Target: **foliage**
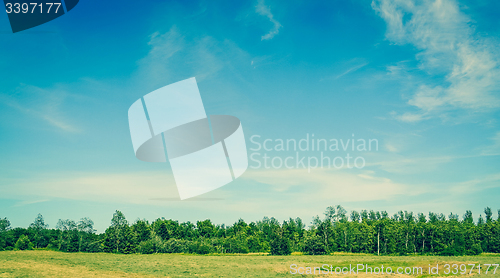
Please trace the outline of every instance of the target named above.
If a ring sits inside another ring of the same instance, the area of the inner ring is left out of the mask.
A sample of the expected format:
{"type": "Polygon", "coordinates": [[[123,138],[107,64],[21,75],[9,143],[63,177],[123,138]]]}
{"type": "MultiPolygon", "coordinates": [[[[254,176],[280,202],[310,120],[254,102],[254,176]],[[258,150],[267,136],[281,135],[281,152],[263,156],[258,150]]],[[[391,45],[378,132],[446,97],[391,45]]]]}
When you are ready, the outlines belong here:
{"type": "Polygon", "coordinates": [[[315,235],[312,236],[307,238],[305,242],[304,251],[306,254],[313,255],[323,255],[327,253],[326,247],[324,243],[319,236],[315,235]]]}
{"type": "Polygon", "coordinates": [[[33,243],[30,242],[29,238],[25,235],[21,235],[17,241],[15,245],[15,249],[18,250],[32,250],[33,248],[33,243]]]}
{"type": "Polygon", "coordinates": [[[386,255],[404,255],[419,254],[448,256],[467,255],[478,255],[484,252],[491,253],[500,253],[500,218],[494,219],[490,208],[484,209],[485,217],[480,216],[475,224],[471,211],[467,210],[461,219],[455,214],[444,215],[430,212],[427,216],[422,213],[415,214],[407,211],[399,211],[391,217],[384,211],[380,212],[364,210],[347,212],[341,205],[327,207],[322,220],[319,216],[314,217],[308,229],[300,218],[291,218],[280,223],[277,219],[265,217],[260,221],[248,223],[241,219],[229,226],[214,224],[208,219],[194,223],[188,222],[181,223],[171,219],[160,218],[150,223],[146,220],[137,220],[131,225],[122,212],[116,210],[111,219],[110,226],[101,234],[96,234],[93,221],[87,217],[77,221],[59,219],[55,229],[49,229],[40,213],[28,228],[11,228],[8,218],[0,219],[0,250],[44,248],[66,252],[102,252],[126,254],[135,253],[149,254],[156,253],[193,253],[198,254],[223,253],[269,253],[273,255],[288,255],[294,252],[301,252],[312,255],[321,255],[336,252],[344,252],[386,255]]]}

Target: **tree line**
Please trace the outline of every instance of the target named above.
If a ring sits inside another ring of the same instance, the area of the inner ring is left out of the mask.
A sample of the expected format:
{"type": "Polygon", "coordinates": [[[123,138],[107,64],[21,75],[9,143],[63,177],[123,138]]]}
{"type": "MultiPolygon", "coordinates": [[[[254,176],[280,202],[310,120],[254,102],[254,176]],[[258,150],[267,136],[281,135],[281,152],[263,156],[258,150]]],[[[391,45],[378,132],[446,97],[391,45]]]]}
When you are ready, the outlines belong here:
{"type": "Polygon", "coordinates": [[[132,224],[127,221],[125,215],[118,210],[113,214],[110,226],[101,234],[95,233],[93,220],[84,217],[78,222],[60,219],[54,229],[50,229],[40,213],[28,228],[11,228],[8,218],[0,219],[0,250],[30,250],[36,248],[43,248],[68,252],[102,252],[128,254],[135,253],[149,254],[156,253],[194,253],[198,254],[221,253],[269,253],[273,255],[288,255],[294,252],[301,252],[312,255],[319,255],[340,252],[365,253],[383,255],[408,255],[415,254],[438,255],[477,255],[485,252],[500,253],[500,209],[496,221],[489,207],[484,210],[485,218],[480,215],[475,223],[471,211],[466,211],[461,220],[457,214],[444,215],[431,212],[427,215],[405,211],[400,211],[390,217],[386,211],[352,211],[349,215],[343,207],[339,205],[327,207],[323,217],[315,216],[307,229],[301,218],[291,218],[280,223],[277,219],[265,217],[260,221],[248,223],[241,219],[229,226],[213,224],[209,219],[195,223],[187,222],[180,223],[176,220],[160,218],[152,222],[139,219],[132,224]]]}

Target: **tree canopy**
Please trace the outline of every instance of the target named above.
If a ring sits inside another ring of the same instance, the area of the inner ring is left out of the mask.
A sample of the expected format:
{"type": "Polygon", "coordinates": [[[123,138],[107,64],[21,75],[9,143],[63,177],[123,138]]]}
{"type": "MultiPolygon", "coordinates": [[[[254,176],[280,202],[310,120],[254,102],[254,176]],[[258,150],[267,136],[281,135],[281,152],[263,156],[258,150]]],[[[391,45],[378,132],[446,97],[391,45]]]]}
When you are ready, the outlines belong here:
{"type": "Polygon", "coordinates": [[[429,212],[428,214],[399,211],[390,217],[386,211],[361,210],[348,213],[341,205],[327,207],[322,218],[318,216],[313,217],[308,228],[301,218],[290,218],[281,222],[274,218],[265,217],[259,221],[247,223],[242,218],[231,225],[215,224],[209,219],[201,220],[194,223],[161,218],[151,222],[144,219],[138,219],[131,224],[119,209],[112,215],[109,227],[101,234],[95,233],[94,222],[88,218],[81,218],[78,222],[68,219],[59,219],[55,229],[49,229],[40,213],[28,228],[11,228],[8,218],[0,218],[0,250],[45,248],[69,252],[105,252],[129,254],[134,253],[196,253],[200,254],[217,253],[269,253],[273,255],[288,255],[294,252],[301,252],[312,255],[328,254],[334,252],[341,252],[406,255],[411,254],[444,255],[473,255],[485,252],[500,253],[500,216],[495,220],[489,207],[484,210],[484,217],[480,214],[475,223],[471,210],[466,210],[461,219],[458,214],[450,213],[446,218],[445,214],[429,212]]]}

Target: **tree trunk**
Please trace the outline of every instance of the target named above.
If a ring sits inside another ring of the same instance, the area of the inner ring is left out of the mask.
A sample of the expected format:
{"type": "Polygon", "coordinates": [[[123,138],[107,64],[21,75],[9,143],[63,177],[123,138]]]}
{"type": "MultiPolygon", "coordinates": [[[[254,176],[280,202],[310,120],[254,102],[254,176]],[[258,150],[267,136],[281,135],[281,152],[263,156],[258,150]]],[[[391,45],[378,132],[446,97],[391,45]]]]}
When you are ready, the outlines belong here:
{"type": "Polygon", "coordinates": [[[119,238],[120,234],[118,229],[117,228],[116,241],[116,253],[120,252],[119,251],[119,238]]]}
{"type": "Polygon", "coordinates": [[[422,253],[426,252],[425,251],[425,233],[424,235],[425,230],[423,230],[422,233],[422,253]]]}
{"type": "Polygon", "coordinates": [[[348,251],[347,240],[347,234],[346,229],[344,229],[345,241],[345,251],[348,251]]]}
{"type": "Polygon", "coordinates": [[[431,235],[431,252],[434,253],[433,242],[434,242],[433,238],[434,232],[432,232],[431,235]]]}
{"type": "Polygon", "coordinates": [[[324,230],[325,245],[326,249],[329,250],[328,243],[328,235],[326,230],[324,230]]]}
{"type": "Polygon", "coordinates": [[[377,254],[379,257],[380,253],[380,231],[378,231],[377,236],[377,254]]]}
{"type": "Polygon", "coordinates": [[[405,252],[408,252],[408,232],[407,230],[406,237],[405,248],[405,252]]]}

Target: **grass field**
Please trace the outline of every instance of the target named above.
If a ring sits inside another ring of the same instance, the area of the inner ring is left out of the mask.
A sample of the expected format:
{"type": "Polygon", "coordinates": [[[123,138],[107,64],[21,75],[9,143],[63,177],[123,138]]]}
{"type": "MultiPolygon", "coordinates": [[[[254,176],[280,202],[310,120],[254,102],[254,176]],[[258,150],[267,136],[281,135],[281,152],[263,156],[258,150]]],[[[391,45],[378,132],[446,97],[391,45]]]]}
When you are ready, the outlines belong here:
{"type": "Polygon", "coordinates": [[[372,267],[391,267],[395,273],[400,266],[402,271],[407,267],[422,267],[423,274],[408,275],[404,274],[366,274],[364,270],[356,274],[336,274],[306,275],[313,277],[445,277],[469,277],[470,266],[467,266],[466,275],[445,275],[445,264],[476,264],[472,276],[489,277],[500,277],[500,266],[494,275],[492,267],[486,275],[484,264],[500,264],[500,255],[485,255],[470,257],[447,257],[413,256],[406,257],[345,254],[336,254],[328,256],[307,256],[303,255],[281,256],[272,256],[255,254],[243,255],[193,255],[171,254],[133,255],[74,253],[66,253],[51,251],[37,250],[35,251],[6,251],[0,252],[0,277],[266,277],[303,276],[289,273],[299,271],[298,267],[305,267],[299,270],[306,272],[306,267],[320,267],[324,264],[333,265],[333,268],[359,264],[367,264],[372,267]],[[439,263],[439,275],[428,275],[428,265],[435,266],[439,263]],[[477,264],[482,264],[481,275],[478,275],[477,264]],[[293,264],[297,264],[296,271],[289,267],[293,264]]]}

